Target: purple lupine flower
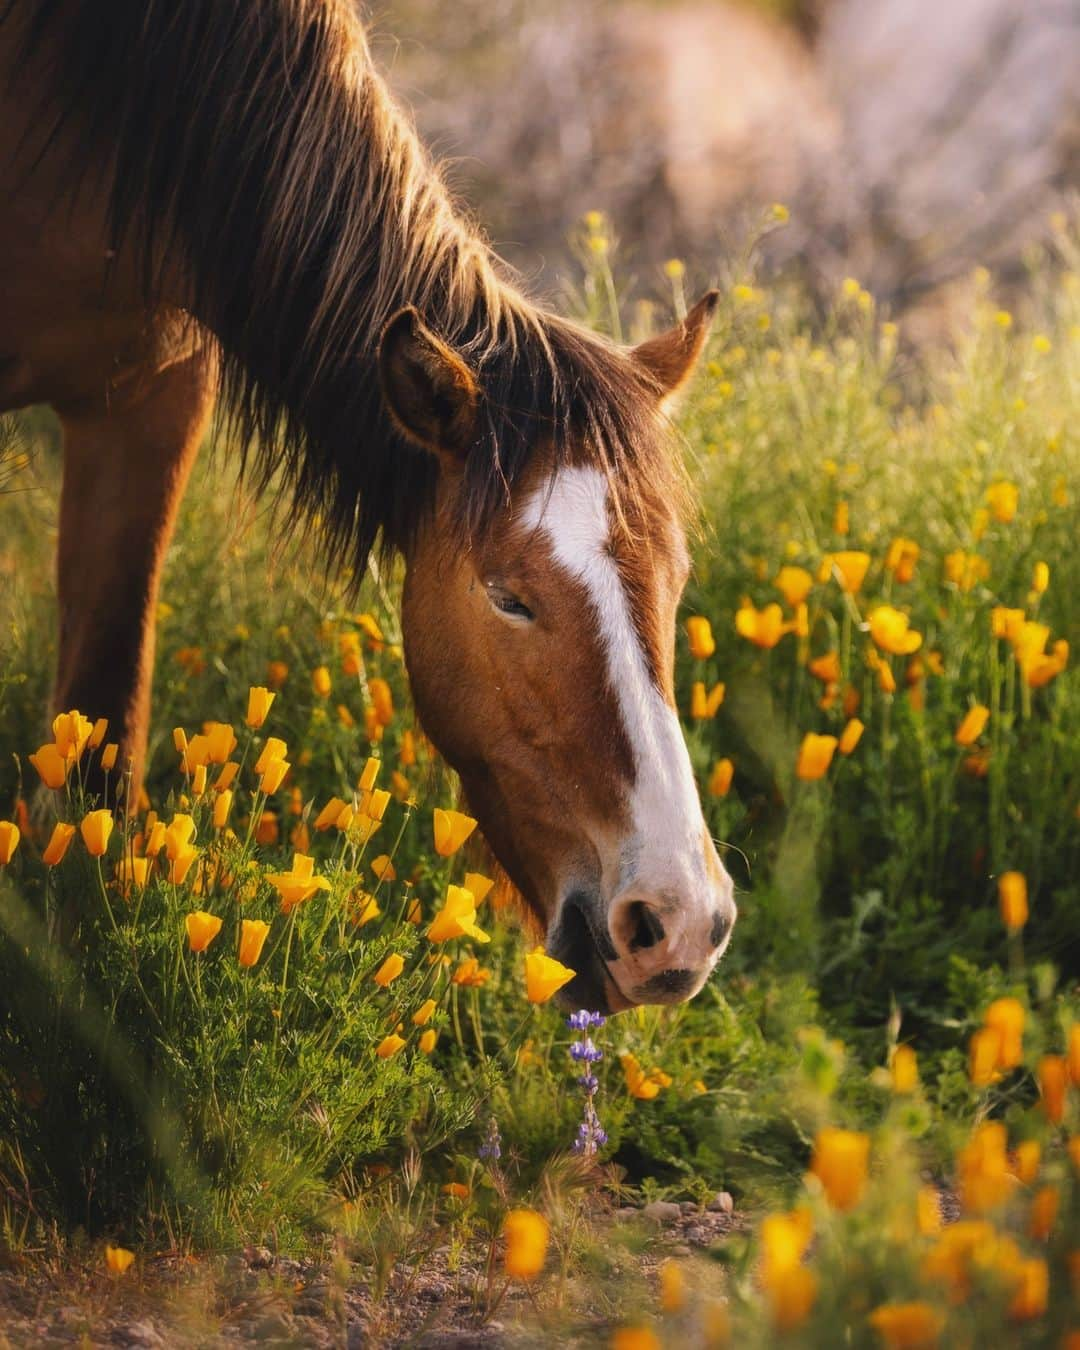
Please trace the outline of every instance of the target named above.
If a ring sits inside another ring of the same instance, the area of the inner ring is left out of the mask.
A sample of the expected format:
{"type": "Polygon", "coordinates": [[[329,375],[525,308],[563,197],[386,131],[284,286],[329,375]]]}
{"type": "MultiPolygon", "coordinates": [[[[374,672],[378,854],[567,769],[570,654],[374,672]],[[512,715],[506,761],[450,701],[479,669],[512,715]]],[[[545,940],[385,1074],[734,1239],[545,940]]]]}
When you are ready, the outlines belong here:
{"type": "Polygon", "coordinates": [[[603,1059],[603,1052],[597,1047],[588,1033],[603,1026],[606,1019],[600,1013],[582,1009],[570,1015],[566,1020],[567,1026],[579,1034],[579,1038],[572,1043],[569,1050],[571,1058],[575,1063],[591,1066],[575,1080],[586,1096],[583,1114],[572,1148],[575,1153],[592,1157],[607,1141],[607,1134],[602,1128],[595,1108],[594,1099],[600,1083],[590,1067],[603,1059]]]}
{"type": "Polygon", "coordinates": [[[501,1158],[501,1138],[497,1121],[494,1115],[490,1117],[486,1135],[478,1150],[478,1157],[483,1160],[496,1161],[501,1158]]]}

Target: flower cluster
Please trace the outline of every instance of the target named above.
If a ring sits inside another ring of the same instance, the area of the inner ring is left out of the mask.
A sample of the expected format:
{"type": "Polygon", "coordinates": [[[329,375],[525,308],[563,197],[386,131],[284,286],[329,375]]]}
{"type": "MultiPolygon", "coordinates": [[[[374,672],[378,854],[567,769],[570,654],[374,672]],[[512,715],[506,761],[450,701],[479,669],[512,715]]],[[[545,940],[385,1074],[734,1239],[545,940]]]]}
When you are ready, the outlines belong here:
{"type": "Polygon", "coordinates": [[[599,1013],[580,1009],[566,1019],[566,1027],[578,1033],[578,1038],[571,1043],[569,1053],[575,1065],[582,1067],[583,1071],[576,1080],[585,1097],[582,1121],[579,1125],[573,1147],[574,1152],[586,1157],[594,1156],[599,1148],[606,1144],[608,1136],[603,1129],[595,1107],[595,1097],[600,1083],[593,1068],[603,1059],[603,1053],[594,1042],[590,1033],[603,1027],[606,1019],[599,1013]]]}

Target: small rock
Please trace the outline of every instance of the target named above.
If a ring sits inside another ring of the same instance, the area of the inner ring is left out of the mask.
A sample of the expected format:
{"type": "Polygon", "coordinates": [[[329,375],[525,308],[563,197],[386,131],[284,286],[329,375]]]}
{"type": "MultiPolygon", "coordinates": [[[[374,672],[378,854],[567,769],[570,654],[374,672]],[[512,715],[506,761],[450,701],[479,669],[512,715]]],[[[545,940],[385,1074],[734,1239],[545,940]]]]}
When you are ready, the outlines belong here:
{"type": "Polygon", "coordinates": [[[149,1320],[135,1322],[118,1328],[114,1331],[112,1339],[118,1344],[129,1347],[144,1347],[148,1350],[157,1350],[165,1345],[165,1341],[161,1334],[149,1320]]]}
{"type": "Polygon", "coordinates": [[[259,1246],[249,1246],[244,1249],[244,1256],[250,1269],[267,1269],[273,1264],[273,1255],[268,1248],[259,1246]]]}
{"type": "Polygon", "coordinates": [[[734,1209],[733,1197],[726,1191],[719,1191],[712,1202],[709,1203],[708,1208],[710,1211],[731,1214],[734,1209]]]}
{"type": "Polygon", "coordinates": [[[659,1225],[664,1226],[678,1222],[682,1215],[682,1211],[679,1204],[666,1201],[654,1201],[645,1206],[642,1213],[645,1218],[659,1225]]]}
{"type": "Polygon", "coordinates": [[[620,1221],[629,1222],[639,1218],[639,1212],[634,1206],[628,1206],[617,1209],[616,1216],[620,1221]]]}
{"type": "Polygon", "coordinates": [[[699,1211],[699,1207],[697,1203],[692,1201],[685,1201],[680,1203],[680,1210],[683,1215],[691,1215],[695,1214],[699,1211]]]}
{"type": "Polygon", "coordinates": [[[693,1254],[690,1246],[684,1243],[679,1243],[671,1246],[669,1250],[671,1255],[677,1257],[688,1257],[693,1254]]]}

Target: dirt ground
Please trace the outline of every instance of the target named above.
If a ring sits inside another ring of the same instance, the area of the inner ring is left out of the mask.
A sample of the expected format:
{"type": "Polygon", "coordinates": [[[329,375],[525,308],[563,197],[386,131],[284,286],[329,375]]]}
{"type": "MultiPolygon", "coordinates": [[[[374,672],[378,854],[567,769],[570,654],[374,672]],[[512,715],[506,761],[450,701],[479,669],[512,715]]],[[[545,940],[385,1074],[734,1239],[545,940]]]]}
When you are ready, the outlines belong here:
{"type": "MultiPolygon", "coordinates": [[[[119,1278],[107,1275],[100,1263],[47,1268],[30,1262],[0,1273],[0,1347],[142,1347],[146,1350],[230,1347],[247,1344],[356,1350],[360,1347],[417,1347],[423,1350],[604,1344],[614,1324],[601,1300],[589,1300],[587,1279],[576,1281],[570,1297],[553,1310],[548,1283],[537,1300],[522,1286],[511,1286],[491,1316],[484,1317],[478,1291],[486,1286],[485,1253],[437,1247],[412,1269],[397,1268],[381,1298],[373,1298],[368,1271],[344,1261],[293,1260],[260,1248],[213,1261],[161,1256],[119,1278]]],[[[709,1206],[656,1202],[640,1210],[620,1210],[610,1227],[629,1237],[623,1249],[638,1275],[654,1288],[659,1264],[670,1255],[689,1259],[745,1225],[744,1217],[732,1211],[730,1198],[722,1194],[709,1206]]]]}

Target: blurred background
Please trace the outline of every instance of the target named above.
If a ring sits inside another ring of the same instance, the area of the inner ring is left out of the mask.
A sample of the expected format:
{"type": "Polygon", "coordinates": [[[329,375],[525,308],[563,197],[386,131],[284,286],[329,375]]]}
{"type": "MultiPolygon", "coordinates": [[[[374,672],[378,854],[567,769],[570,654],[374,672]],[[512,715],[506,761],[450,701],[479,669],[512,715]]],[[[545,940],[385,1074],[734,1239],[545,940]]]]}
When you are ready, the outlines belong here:
{"type": "Polygon", "coordinates": [[[567,231],[586,210],[607,212],[619,235],[621,264],[645,291],[668,256],[693,257],[703,270],[732,255],[771,202],[789,206],[792,225],[764,242],[765,270],[798,268],[813,292],[828,294],[842,276],[853,274],[890,310],[939,329],[976,262],[992,267],[1005,283],[1020,279],[1053,214],[1066,204],[1080,171],[1080,0],[454,0],[380,0],[364,10],[377,60],[437,155],[449,161],[449,180],[481,219],[499,250],[542,290],[555,290],[567,259],[567,231]]]}

